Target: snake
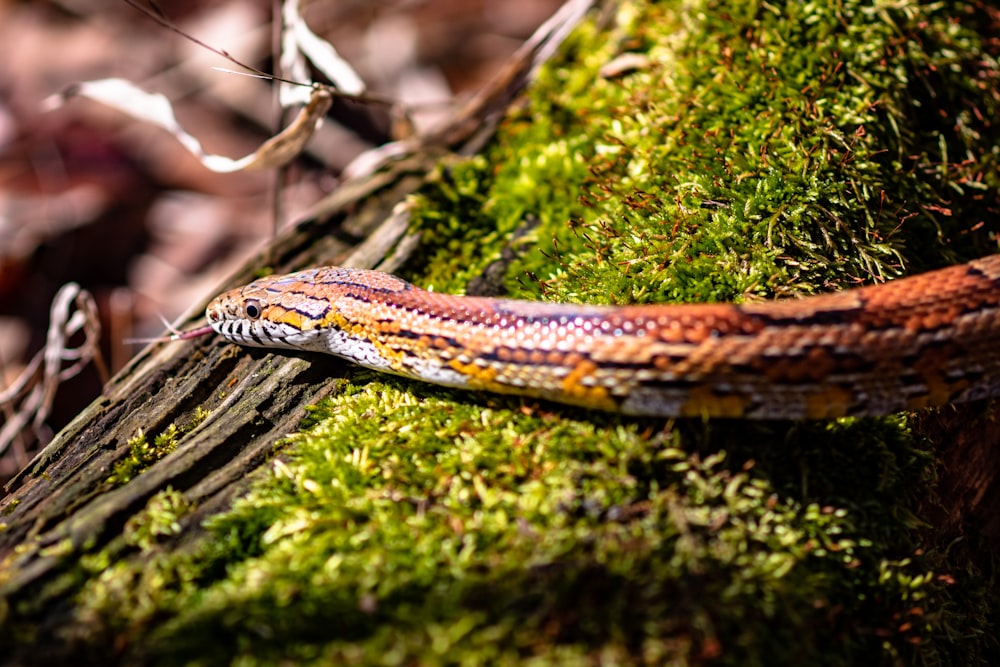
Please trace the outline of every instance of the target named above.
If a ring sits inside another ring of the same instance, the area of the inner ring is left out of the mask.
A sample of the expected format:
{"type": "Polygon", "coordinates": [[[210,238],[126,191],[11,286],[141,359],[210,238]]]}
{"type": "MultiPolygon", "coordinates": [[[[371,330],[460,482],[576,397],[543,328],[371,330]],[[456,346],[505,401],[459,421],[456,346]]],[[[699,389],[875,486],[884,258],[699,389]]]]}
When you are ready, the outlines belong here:
{"type": "Polygon", "coordinates": [[[508,394],[634,416],[809,420],[856,416],[876,416],[998,396],[1000,392],[1000,254],[880,284],[803,297],[759,302],[643,305],[583,305],[444,294],[425,290],[386,272],[328,266],[266,277],[215,297],[206,308],[207,326],[234,344],[332,354],[367,368],[444,386],[508,394]]]}

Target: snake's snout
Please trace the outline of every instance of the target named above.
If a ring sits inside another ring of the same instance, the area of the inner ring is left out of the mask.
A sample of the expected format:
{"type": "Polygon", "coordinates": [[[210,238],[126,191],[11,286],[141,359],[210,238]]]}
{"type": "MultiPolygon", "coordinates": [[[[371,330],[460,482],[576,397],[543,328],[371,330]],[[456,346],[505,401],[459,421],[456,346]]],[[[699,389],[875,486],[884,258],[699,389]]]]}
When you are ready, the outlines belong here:
{"type": "Polygon", "coordinates": [[[213,299],[206,308],[206,319],[213,328],[217,328],[217,326],[223,319],[223,315],[218,302],[218,299],[213,299]]]}
{"type": "Polygon", "coordinates": [[[216,331],[220,331],[221,326],[229,319],[233,319],[230,314],[227,318],[227,309],[224,302],[223,297],[217,297],[210,302],[206,308],[206,318],[208,322],[216,331]]]}
{"type": "Polygon", "coordinates": [[[240,329],[238,323],[244,317],[243,310],[240,306],[239,300],[230,293],[225,293],[212,300],[208,305],[205,312],[208,323],[216,332],[235,342],[243,342],[238,340],[236,335],[240,329]]]}

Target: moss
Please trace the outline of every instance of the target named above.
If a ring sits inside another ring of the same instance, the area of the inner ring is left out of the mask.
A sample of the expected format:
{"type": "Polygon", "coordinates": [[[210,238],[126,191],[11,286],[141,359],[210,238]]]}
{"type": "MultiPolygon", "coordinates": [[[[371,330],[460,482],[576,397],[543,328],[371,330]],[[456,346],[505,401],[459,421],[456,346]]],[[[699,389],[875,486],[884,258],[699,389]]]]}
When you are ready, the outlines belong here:
{"type": "Polygon", "coordinates": [[[156,435],[151,445],[144,432],[140,430],[135,436],[128,441],[130,451],[129,456],[116,463],[112,472],[107,481],[110,485],[117,486],[125,484],[175,448],[178,441],[178,428],[172,423],[163,433],[156,435]]]}
{"type": "MultiPolygon", "coordinates": [[[[167,663],[211,664],[236,657],[241,664],[270,664],[282,657],[316,662],[393,664],[397,661],[545,664],[606,658],[625,663],[720,658],[732,664],[830,661],[831,655],[942,658],[951,649],[942,636],[971,603],[956,590],[965,575],[949,572],[942,553],[916,550],[912,537],[917,520],[904,514],[933,480],[930,454],[905,437],[905,419],[887,425],[865,421],[804,425],[788,430],[783,443],[725,451],[738,429],[749,442],[771,439],[773,426],[670,426],[594,414],[526,408],[515,399],[465,401],[455,392],[366,375],[362,382],[314,409],[311,426],[289,440],[286,456],[273,462],[273,475],[206,525],[213,537],[192,554],[151,553],[141,564],[113,566],[80,596],[86,607],[125,634],[158,616],[171,619],[154,627],[133,658],[157,657],[167,663]],[[854,468],[829,477],[823,473],[853,454],[854,468]],[[843,438],[859,440],[855,448],[842,447],[843,438]]],[[[979,650],[965,645],[956,654],[969,659],[979,650]]]]}
{"type": "MultiPolygon", "coordinates": [[[[2,511],[4,515],[8,515],[14,511],[20,503],[20,499],[15,499],[6,505],[5,505],[2,511]]],[[[6,527],[7,524],[0,524],[0,527],[6,527]]]]}
{"type": "Polygon", "coordinates": [[[125,541],[128,546],[137,547],[144,551],[150,551],[158,540],[181,533],[181,519],[192,509],[183,494],[170,487],[152,497],[147,503],[146,508],[132,517],[126,524],[124,530],[125,541]]]}
{"type": "Polygon", "coordinates": [[[179,428],[176,424],[171,424],[161,433],[156,435],[151,444],[145,433],[140,430],[128,443],[130,450],[129,455],[116,463],[111,474],[106,481],[113,486],[121,486],[135,477],[175,449],[181,437],[194,429],[209,416],[208,412],[199,407],[195,412],[188,423],[179,428]]]}
{"type": "Polygon", "coordinates": [[[447,171],[436,188],[425,189],[416,217],[426,243],[410,277],[445,291],[459,290],[499,252],[499,243],[528,214],[538,215],[537,246],[509,268],[507,287],[516,296],[590,302],[710,301],[812,293],[892,276],[909,266],[921,268],[988,251],[997,211],[996,187],[1000,184],[995,117],[1000,108],[995,54],[985,54],[972,25],[976,9],[960,2],[930,6],[909,2],[873,7],[864,2],[763,4],[691,3],[679,11],[673,3],[626,7],[619,39],[601,40],[591,29],[579,31],[564,65],[546,69],[527,107],[507,120],[503,137],[484,155],[447,171]],[[624,78],[601,78],[599,68],[623,52],[643,54],[649,64],[624,78]]]}
{"type": "MultiPolygon", "coordinates": [[[[938,544],[919,512],[935,489],[934,447],[914,432],[907,417],[800,424],[637,420],[503,397],[456,392],[359,371],[320,407],[244,497],[204,524],[205,536],[172,551],[160,544],[187,508],[169,493],[126,531],[142,560],[111,562],[94,555],[83,566],[99,572],[78,594],[77,616],[129,662],[272,664],[281,660],[321,664],[858,664],[972,664],[997,662],[995,581],[970,562],[961,545],[938,544]]],[[[413,219],[424,242],[406,277],[439,290],[457,292],[510,249],[504,287],[518,297],[592,302],[641,302],[762,298],[830,290],[976,254],[988,246],[998,207],[997,62],[983,44],[986,10],[962,3],[869,3],[847,1],[776,4],[727,2],[624,3],[612,28],[582,27],[484,155],[447,165],[414,202],[413,219]],[[647,65],[605,79],[598,70],[622,53],[641,54],[647,65]],[[533,244],[509,239],[527,228],[533,244]]]]}

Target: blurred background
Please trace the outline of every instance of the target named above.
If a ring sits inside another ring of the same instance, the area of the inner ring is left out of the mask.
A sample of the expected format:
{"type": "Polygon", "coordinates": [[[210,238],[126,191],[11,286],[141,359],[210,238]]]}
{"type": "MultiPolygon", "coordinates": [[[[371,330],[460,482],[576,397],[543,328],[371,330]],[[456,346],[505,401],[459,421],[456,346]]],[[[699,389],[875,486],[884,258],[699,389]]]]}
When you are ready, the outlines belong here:
{"type": "MultiPolygon", "coordinates": [[[[163,319],[171,320],[213,292],[251,254],[264,247],[274,230],[274,172],[217,175],[207,170],[166,132],[85,99],[75,98],[56,111],[43,111],[43,101],[76,82],[119,76],[170,98],[181,124],[210,152],[237,158],[253,151],[276,130],[279,116],[269,82],[215,70],[237,66],[161,26],[121,0],[0,1],[0,397],[11,398],[12,386],[44,344],[52,299],[62,285],[74,281],[94,295],[101,327],[101,351],[111,373],[121,368],[138,348],[123,340],[162,334],[163,319]]],[[[563,3],[559,0],[305,0],[301,11],[312,31],[329,41],[362,77],[372,92],[407,104],[425,104],[414,119],[418,130],[433,124],[495,74],[517,47],[563,3]]],[[[305,154],[290,167],[282,197],[283,220],[292,220],[337,186],[344,167],[359,154],[390,139],[392,122],[385,106],[338,101],[305,154]]],[[[272,72],[276,34],[270,18],[279,10],[270,0],[180,1],[161,4],[165,17],[185,33],[262,70],[272,72]]],[[[18,400],[0,404],[0,429],[18,433],[0,446],[0,483],[25,464],[38,446],[101,393],[102,376],[92,364],[75,377],[41,392],[52,407],[38,427],[17,428],[18,400]]]]}

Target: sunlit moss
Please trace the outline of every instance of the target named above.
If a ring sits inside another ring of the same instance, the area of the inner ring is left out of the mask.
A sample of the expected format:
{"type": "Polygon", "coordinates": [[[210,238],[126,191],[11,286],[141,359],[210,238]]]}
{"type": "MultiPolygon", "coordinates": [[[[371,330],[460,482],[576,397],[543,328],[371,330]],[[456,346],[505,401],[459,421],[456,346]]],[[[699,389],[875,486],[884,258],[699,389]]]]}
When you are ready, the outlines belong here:
{"type": "Polygon", "coordinates": [[[161,539],[178,534],[181,529],[180,521],[190,510],[189,504],[181,493],[169,488],[152,497],[147,503],[146,508],[132,517],[127,523],[124,530],[126,544],[148,551],[161,539]]]}
{"type": "Polygon", "coordinates": [[[527,215],[538,216],[534,245],[509,266],[507,286],[513,295],[586,302],[706,301],[810,293],[891,277],[907,267],[922,268],[989,251],[1000,173],[995,117],[998,112],[996,55],[984,53],[978,37],[959,20],[975,21],[973,8],[962,3],[870,5],[865,3],[720,3],[661,3],[623,11],[627,23],[616,39],[602,40],[590,30],[580,30],[564,65],[546,69],[527,106],[507,120],[502,136],[483,156],[449,168],[435,187],[426,189],[417,212],[427,253],[414,262],[414,277],[442,290],[459,290],[501,251],[503,238],[527,215]],[[624,53],[643,56],[645,64],[612,79],[600,76],[600,67],[624,53]]]}

